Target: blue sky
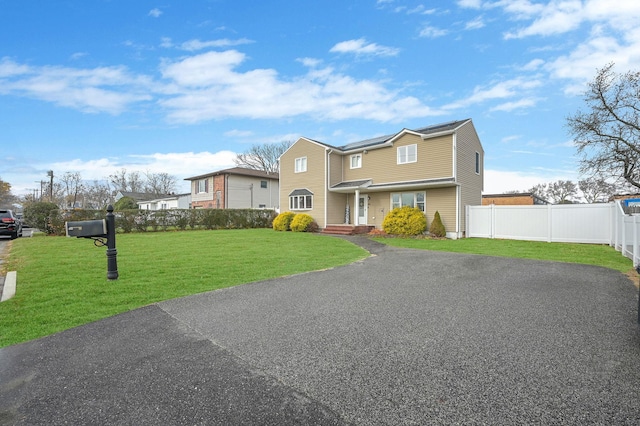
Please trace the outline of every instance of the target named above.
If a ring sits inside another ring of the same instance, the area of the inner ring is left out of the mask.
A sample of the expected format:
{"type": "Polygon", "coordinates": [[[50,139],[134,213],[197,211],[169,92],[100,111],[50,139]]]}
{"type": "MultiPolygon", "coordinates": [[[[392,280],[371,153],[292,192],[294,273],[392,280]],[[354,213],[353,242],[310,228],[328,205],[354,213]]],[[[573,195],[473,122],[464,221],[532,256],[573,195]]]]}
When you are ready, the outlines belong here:
{"type": "Polygon", "coordinates": [[[0,0],[0,145],[3,149],[0,178],[11,183],[16,196],[32,192],[50,169],[57,175],[78,171],[86,181],[99,180],[116,171],[167,172],[178,177],[181,191],[188,191],[184,178],[233,166],[233,157],[256,143],[274,143],[304,136],[337,145],[457,119],[472,118],[485,149],[485,193],[525,190],[538,183],[579,178],[574,150],[564,119],[583,105],[582,94],[598,68],[613,61],[617,72],[640,69],[640,3],[636,0],[555,0],[485,0],[433,1],[376,0],[342,1],[332,0],[288,1],[205,0],[197,1],[98,0],[28,1],[0,0]]]}

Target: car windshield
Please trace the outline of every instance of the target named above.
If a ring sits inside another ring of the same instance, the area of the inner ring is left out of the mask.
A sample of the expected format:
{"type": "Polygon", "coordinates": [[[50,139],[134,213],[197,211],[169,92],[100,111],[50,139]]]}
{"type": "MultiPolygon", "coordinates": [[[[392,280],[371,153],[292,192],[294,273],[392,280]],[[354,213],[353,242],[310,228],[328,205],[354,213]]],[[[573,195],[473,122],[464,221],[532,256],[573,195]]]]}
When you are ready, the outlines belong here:
{"type": "Polygon", "coordinates": [[[8,218],[12,217],[9,211],[0,211],[0,218],[8,218]]]}

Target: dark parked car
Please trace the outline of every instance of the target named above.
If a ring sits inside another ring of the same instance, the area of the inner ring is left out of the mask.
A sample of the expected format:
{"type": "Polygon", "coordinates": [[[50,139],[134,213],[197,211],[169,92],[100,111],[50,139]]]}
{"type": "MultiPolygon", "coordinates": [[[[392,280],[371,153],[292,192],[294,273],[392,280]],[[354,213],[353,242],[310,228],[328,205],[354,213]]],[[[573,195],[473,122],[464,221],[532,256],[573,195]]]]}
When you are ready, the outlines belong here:
{"type": "Polygon", "coordinates": [[[9,235],[11,239],[15,239],[22,236],[22,223],[20,219],[16,216],[12,210],[0,210],[0,235],[9,235]]]}

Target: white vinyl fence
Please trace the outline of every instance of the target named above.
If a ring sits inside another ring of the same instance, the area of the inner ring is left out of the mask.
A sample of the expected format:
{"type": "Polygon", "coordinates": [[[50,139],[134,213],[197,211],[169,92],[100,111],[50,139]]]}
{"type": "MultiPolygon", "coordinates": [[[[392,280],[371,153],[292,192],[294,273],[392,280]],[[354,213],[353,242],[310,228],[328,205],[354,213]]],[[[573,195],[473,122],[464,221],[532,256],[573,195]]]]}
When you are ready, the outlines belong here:
{"type": "Polygon", "coordinates": [[[526,240],[536,241],[608,244],[633,261],[634,266],[640,265],[640,215],[626,215],[619,202],[604,204],[533,205],[527,206],[467,206],[466,213],[466,237],[526,240]]]}

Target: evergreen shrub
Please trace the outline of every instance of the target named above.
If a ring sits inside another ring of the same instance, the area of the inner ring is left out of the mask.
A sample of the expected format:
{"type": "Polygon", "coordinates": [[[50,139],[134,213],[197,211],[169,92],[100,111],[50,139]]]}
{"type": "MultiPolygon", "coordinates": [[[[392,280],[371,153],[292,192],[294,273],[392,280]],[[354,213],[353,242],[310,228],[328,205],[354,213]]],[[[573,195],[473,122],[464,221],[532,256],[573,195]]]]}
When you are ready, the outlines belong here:
{"type": "Polygon", "coordinates": [[[274,218],[272,226],[274,230],[279,231],[286,231],[291,230],[290,225],[292,221],[296,214],[293,212],[283,212],[274,218]]]}
{"type": "Polygon", "coordinates": [[[424,214],[420,209],[407,206],[398,208],[394,208],[385,218],[382,225],[383,230],[388,234],[395,235],[410,236],[419,235],[425,232],[427,228],[427,222],[424,214]]]}
{"type": "Polygon", "coordinates": [[[434,218],[429,229],[429,231],[433,236],[437,237],[442,238],[446,236],[446,230],[443,223],[442,222],[440,215],[438,211],[436,211],[434,217],[434,218]]]}

